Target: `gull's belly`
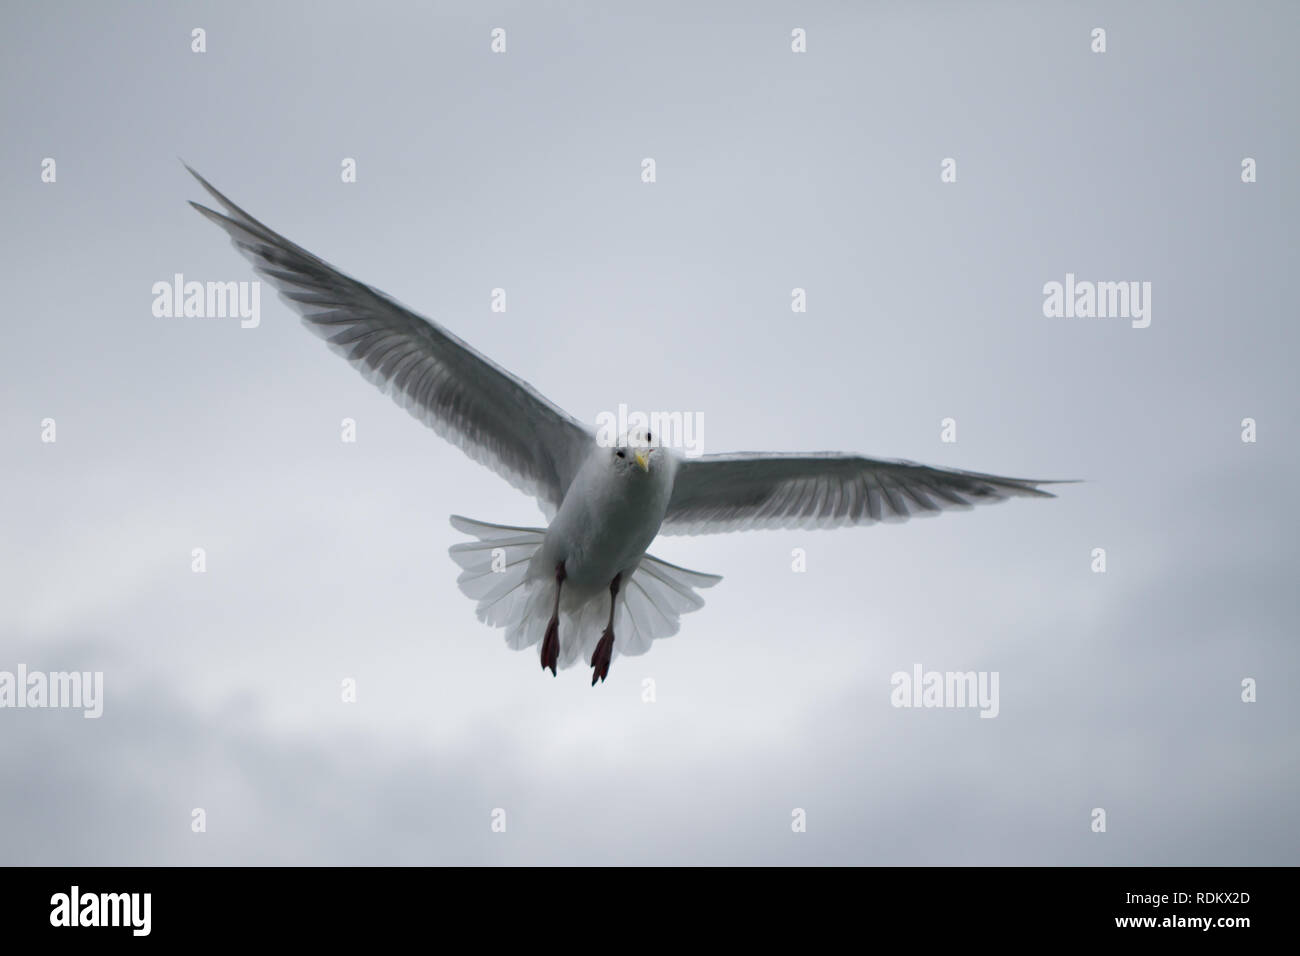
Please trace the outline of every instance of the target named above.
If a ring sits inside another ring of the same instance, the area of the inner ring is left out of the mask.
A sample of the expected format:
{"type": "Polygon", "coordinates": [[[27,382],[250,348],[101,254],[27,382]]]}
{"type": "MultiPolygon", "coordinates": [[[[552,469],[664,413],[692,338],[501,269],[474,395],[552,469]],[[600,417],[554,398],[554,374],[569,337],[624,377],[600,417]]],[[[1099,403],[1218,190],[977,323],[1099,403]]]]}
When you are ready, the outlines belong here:
{"type": "Polygon", "coordinates": [[[539,554],[543,563],[538,573],[551,573],[560,560],[565,564],[565,591],[574,598],[607,591],[614,576],[634,569],[655,538],[666,511],[667,500],[648,484],[646,488],[621,489],[628,493],[607,496],[595,495],[572,501],[566,499],[547,532],[546,540],[539,554]]]}
{"type": "Polygon", "coordinates": [[[611,519],[603,524],[589,537],[579,539],[569,551],[565,561],[566,585],[576,595],[607,591],[614,576],[620,572],[633,570],[654,539],[655,529],[646,532],[636,527],[633,521],[618,520],[630,516],[610,515],[611,519]]]}

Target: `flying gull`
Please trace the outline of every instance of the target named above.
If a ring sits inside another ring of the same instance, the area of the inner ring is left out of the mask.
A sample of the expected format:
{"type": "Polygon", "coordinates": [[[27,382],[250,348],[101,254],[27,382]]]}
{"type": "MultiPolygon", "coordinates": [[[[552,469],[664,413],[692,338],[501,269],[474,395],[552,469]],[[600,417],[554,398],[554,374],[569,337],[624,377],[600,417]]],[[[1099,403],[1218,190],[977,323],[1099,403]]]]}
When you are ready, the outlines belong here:
{"type": "Polygon", "coordinates": [[[1055,497],[1038,486],[1055,482],[1019,479],[839,453],[731,453],[685,458],[642,429],[611,444],[447,330],[344,274],[251,217],[190,169],[224,212],[190,203],[227,232],[236,247],[301,316],[306,326],[412,415],[538,502],[549,523],[545,528],[507,526],[451,516],[453,527],[477,540],[452,546],[461,591],[476,601],[479,620],[505,630],[507,644],[517,651],[540,643],[540,665],[553,674],[582,658],[593,668],[592,684],[605,679],[615,656],[645,654],[654,640],[677,633],[680,615],[704,606],[696,590],[714,586],[722,577],[689,570],[650,556],[646,550],[658,534],[691,535],[756,529],[825,529],[892,521],[1016,497],[1055,497]]]}

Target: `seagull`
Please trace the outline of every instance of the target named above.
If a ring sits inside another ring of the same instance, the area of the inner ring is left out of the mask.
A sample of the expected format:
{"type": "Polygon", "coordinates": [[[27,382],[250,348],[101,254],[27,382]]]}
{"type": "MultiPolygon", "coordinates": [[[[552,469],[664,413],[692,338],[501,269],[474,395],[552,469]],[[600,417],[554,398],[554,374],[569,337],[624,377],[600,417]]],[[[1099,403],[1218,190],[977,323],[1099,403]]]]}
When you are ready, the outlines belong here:
{"type": "Polygon", "coordinates": [[[606,440],[444,328],[344,274],[250,216],[186,165],[222,211],[191,201],[192,207],[227,232],[235,247],[301,316],[304,325],[419,421],[537,501],[549,524],[544,528],[494,524],[453,515],[452,527],[474,539],[450,547],[462,592],[475,601],[478,620],[505,630],[507,646],[517,651],[540,644],[540,666],[552,674],[582,659],[592,668],[592,685],[605,680],[615,657],[645,654],[655,640],[677,633],[680,615],[704,606],[697,590],[715,586],[722,577],[682,568],[646,553],[656,535],[693,535],[759,529],[825,529],[894,521],[1018,497],[1055,497],[1038,486],[1059,482],[1011,478],[843,453],[735,453],[684,457],[646,429],[606,440]]]}

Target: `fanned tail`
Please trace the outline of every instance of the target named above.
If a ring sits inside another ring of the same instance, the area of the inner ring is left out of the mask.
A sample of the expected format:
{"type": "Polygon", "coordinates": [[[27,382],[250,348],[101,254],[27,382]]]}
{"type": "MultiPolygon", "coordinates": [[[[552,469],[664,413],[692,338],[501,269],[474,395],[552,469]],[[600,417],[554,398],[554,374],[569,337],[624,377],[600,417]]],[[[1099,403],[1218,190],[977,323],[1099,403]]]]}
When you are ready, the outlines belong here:
{"type": "MultiPolygon", "coordinates": [[[[528,577],[532,560],[544,541],[545,529],[493,524],[452,515],[451,526],[477,540],[453,545],[448,552],[462,570],[457,582],[462,592],[477,602],[476,613],[480,621],[506,630],[506,645],[518,651],[540,643],[554,603],[556,585],[551,574],[528,577]]],[[[680,627],[679,617],[705,605],[695,590],[715,586],[722,577],[685,569],[647,554],[620,590],[616,615],[613,657],[645,654],[655,640],[673,635],[680,627]]],[[[562,605],[560,621],[561,647],[559,665],[566,668],[577,662],[588,663],[603,630],[608,612],[607,592],[576,607],[562,605]]]]}
{"type": "MultiPolygon", "coordinates": [[[[525,622],[535,593],[542,589],[530,586],[527,576],[532,557],[541,546],[545,535],[545,529],[492,524],[454,515],[449,519],[455,529],[479,540],[453,545],[449,550],[450,556],[463,569],[457,580],[460,591],[477,602],[476,613],[479,620],[492,626],[511,628],[525,622]]],[[[523,648],[527,643],[516,645],[512,640],[511,647],[523,648]]]]}
{"type": "MultiPolygon", "coordinates": [[[[655,640],[675,635],[680,627],[679,616],[702,608],[705,602],[695,589],[711,588],[722,580],[721,576],[686,569],[646,554],[624,589],[615,623],[615,655],[637,656],[647,652],[655,640]]],[[[594,649],[595,639],[591,639],[589,651],[594,649]]]]}

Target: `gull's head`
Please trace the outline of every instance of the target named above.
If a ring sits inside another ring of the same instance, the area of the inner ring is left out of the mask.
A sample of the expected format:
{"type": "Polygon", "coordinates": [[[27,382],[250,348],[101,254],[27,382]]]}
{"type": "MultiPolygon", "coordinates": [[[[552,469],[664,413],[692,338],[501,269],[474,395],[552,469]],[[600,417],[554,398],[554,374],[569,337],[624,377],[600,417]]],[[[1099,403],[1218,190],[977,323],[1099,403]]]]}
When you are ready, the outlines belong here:
{"type": "Polygon", "coordinates": [[[649,474],[658,460],[659,450],[654,444],[652,435],[647,429],[628,434],[622,443],[610,450],[611,458],[617,471],[631,475],[642,474],[649,474]]]}

